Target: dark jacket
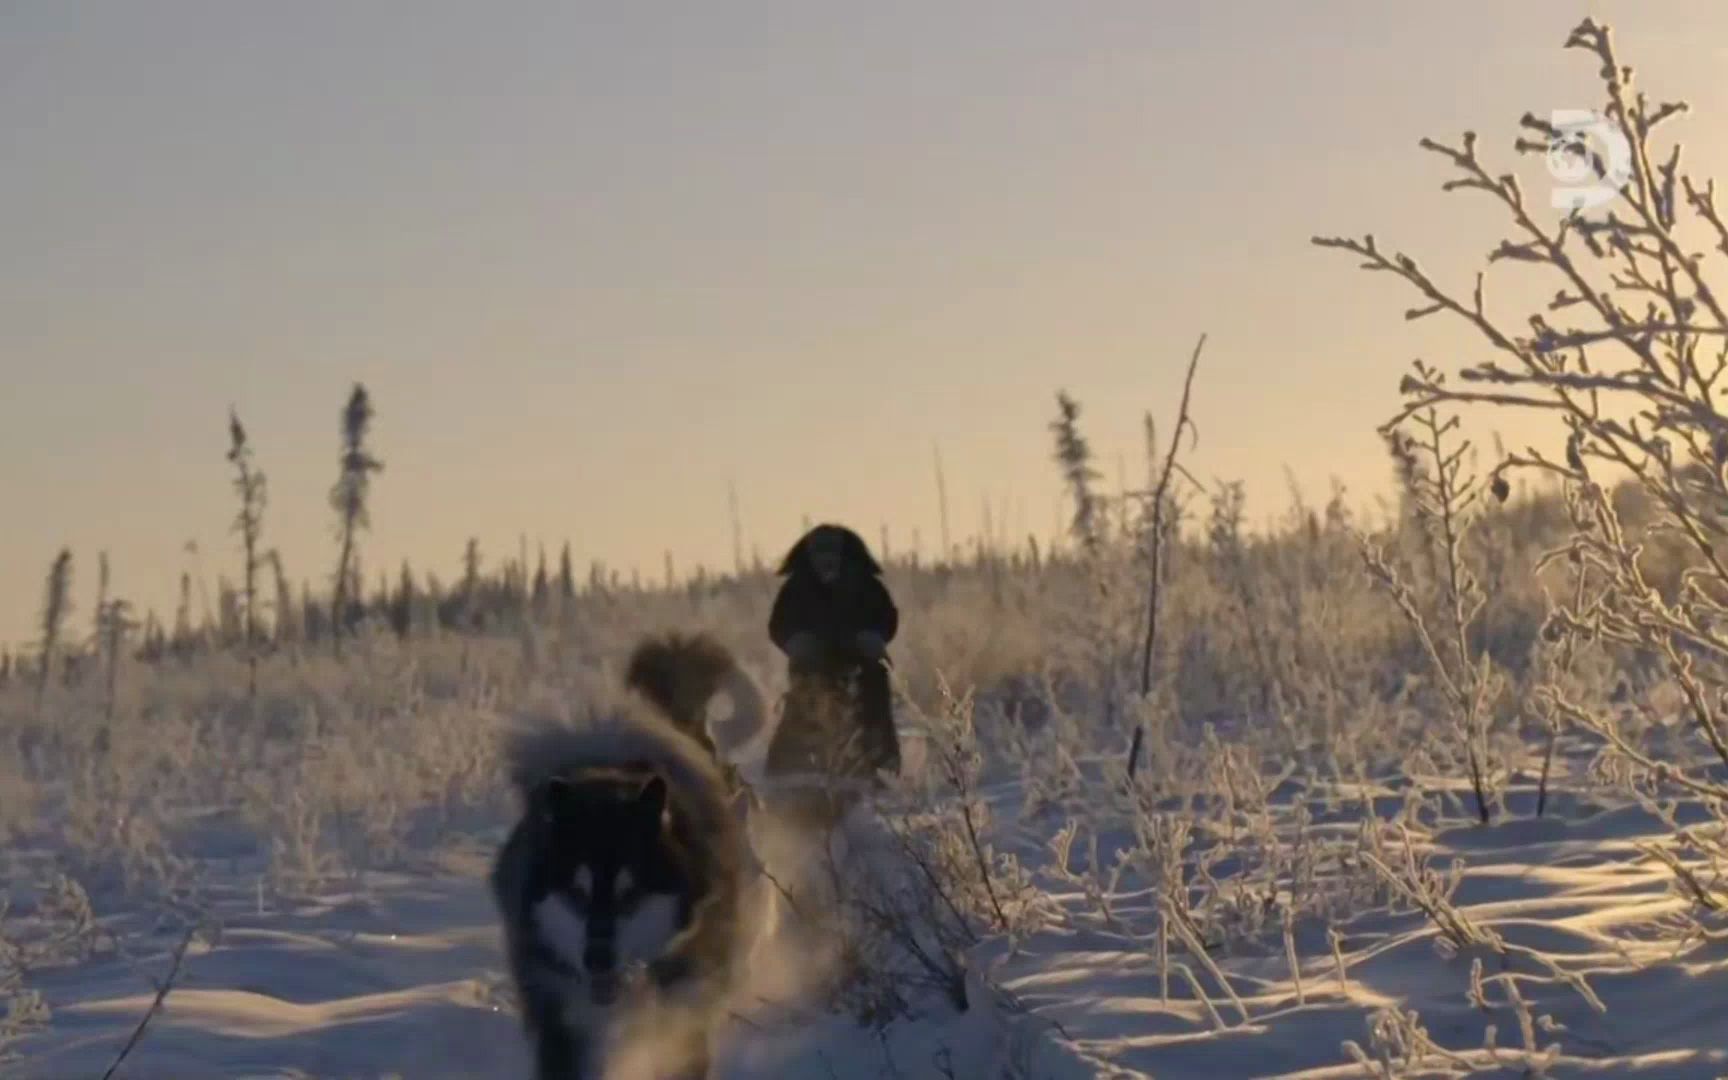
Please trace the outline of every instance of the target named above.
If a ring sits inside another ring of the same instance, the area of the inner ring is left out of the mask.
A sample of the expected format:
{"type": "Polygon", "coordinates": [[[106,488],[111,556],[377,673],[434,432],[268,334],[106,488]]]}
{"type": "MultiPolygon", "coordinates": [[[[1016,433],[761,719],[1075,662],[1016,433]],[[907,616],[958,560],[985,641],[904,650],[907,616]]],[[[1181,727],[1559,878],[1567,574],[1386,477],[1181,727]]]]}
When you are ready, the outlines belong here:
{"type": "Polygon", "coordinates": [[[886,662],[875,650],[860,650],[855,640],[864,631],[877,636],[885,646],[897,634],[898,610],[880,578],[881,569],[858,535],[842,526],[827,524],[807,532],[786,556],[779,570],[785,577],[769,618],[769,634],[774,644],[789,656],[790,685],[782,717],[768,748],[765,766],[769,776],[814,769],[868,777],[881,768],[898,772],[900,757],[892,710],[892,694],[886,662]],[[839,548],[840,575],[834,585],[825,584],[815,571],[811,549],[819,543],[839,548]],[[856,695],[845,709],[849,723],[832,724],[835,692],[856,678],[856,695]],[[788,647],[798,635],[809,635],[818,645],[813,651],[788,647]]]}
{"type": "Polygon", "coordinates": [[[797,569],[787,577],[776,598],[769,621],[769,635],[776,646],[785,652],[789,640],[798,633],[812,634],[831,650],[848,651],[854,636],[863,631],[875,632],[885,643],[892,640],[898,630],[898,611],[883,583],[873,575],[851,575],[830,588],[810,573],[797,569]]]}

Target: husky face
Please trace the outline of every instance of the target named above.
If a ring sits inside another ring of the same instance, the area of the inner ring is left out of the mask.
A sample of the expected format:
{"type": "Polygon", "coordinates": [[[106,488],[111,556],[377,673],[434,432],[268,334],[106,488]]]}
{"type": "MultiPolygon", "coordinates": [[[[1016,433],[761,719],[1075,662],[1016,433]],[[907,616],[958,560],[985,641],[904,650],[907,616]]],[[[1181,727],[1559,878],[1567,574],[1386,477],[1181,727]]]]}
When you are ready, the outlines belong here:
{"type": "Polygon", "coordinates": [[[611,1005],[618,995],[621,969],[653,959],[665,951],[689,917],[688,891],[669,852],[664,831],[667,790],[665,781],[657,777],[646,781],[584,780],[580,782],[553,781],[548,787],[542,813],[549,833],[545,859],[528,909],[536,937],[558,967],[585,981],[594,1005],[611,1005]]]}

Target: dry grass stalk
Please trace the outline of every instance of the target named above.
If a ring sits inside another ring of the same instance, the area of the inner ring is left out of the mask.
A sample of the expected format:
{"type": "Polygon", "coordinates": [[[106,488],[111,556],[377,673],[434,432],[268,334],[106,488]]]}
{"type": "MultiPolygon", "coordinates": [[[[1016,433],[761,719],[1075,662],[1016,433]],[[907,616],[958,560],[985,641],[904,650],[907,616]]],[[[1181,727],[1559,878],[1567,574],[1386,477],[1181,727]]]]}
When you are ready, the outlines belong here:
{"type": "MultiPolygon", "coordinates": [[[[1165,573],[1170,485],[1177,469],[1177,457],[1184,429],[1190,433],[1193,441],[1197,442],[1198,433],[1188,413],[1193,380],[1207,336],[1202,334],[1196,344],[1187,369],[1174,432],[1150,498],[1151,527],[1148,542],[1149,577],[1146,633],[1141,654],[1140,691],[1143,699],[1151,695],[1153,666],[1161,606],[1160,602],[1165,573]]],[[[1133,780],[1144,739],[1144,722],[1137,722],[1130,748],[1127,770],[1129,781],[1133,780]]]]}

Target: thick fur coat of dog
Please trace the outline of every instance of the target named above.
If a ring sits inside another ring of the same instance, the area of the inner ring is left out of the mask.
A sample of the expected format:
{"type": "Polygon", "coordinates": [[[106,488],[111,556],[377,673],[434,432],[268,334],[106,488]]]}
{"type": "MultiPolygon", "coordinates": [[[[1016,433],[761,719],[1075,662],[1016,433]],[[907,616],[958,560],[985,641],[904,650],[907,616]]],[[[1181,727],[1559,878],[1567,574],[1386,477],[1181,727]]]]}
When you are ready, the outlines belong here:
{"type": "Polygon", "coordinates": [[[711,740],[700,739],[708,699],[733,678],[730,658],[711,639],[668,638],[638,649],[626,681],[645,698],[610,718],[579,728],[545,725],[517,733],[505,749],[511,777],[524,811],[496,859],[489,882],[503,922],[507,959],[541,1080],[586,1080],[603,1076],[600,1063],[619,1034],[649,1016],[661,1075],[689,1080],[708,1077],[711,1033],[748,936],[741,925],[740,899],[751,857],[711,740]]]}

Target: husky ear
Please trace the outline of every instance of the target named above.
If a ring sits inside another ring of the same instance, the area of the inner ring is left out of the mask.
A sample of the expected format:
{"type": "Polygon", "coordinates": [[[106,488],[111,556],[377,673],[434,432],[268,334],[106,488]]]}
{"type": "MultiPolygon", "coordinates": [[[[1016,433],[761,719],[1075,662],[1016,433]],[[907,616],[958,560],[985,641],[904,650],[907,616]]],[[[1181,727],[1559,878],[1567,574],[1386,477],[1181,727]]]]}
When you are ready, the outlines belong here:
{"type": "Polygon", "coordinates": [[[543,785],[540,795],[540,810],[543,817],[550,822],[569,817],[575,800],[575,788],[566,777],[554,776],[543,785]]]}
{"type": "Polygon", "coordinates": [[[668,795],[668,788],[664,778],[656,775],[645,783],[637,798],[638,805],[651,813],[657,825],[666,807],[668,795]]]}

